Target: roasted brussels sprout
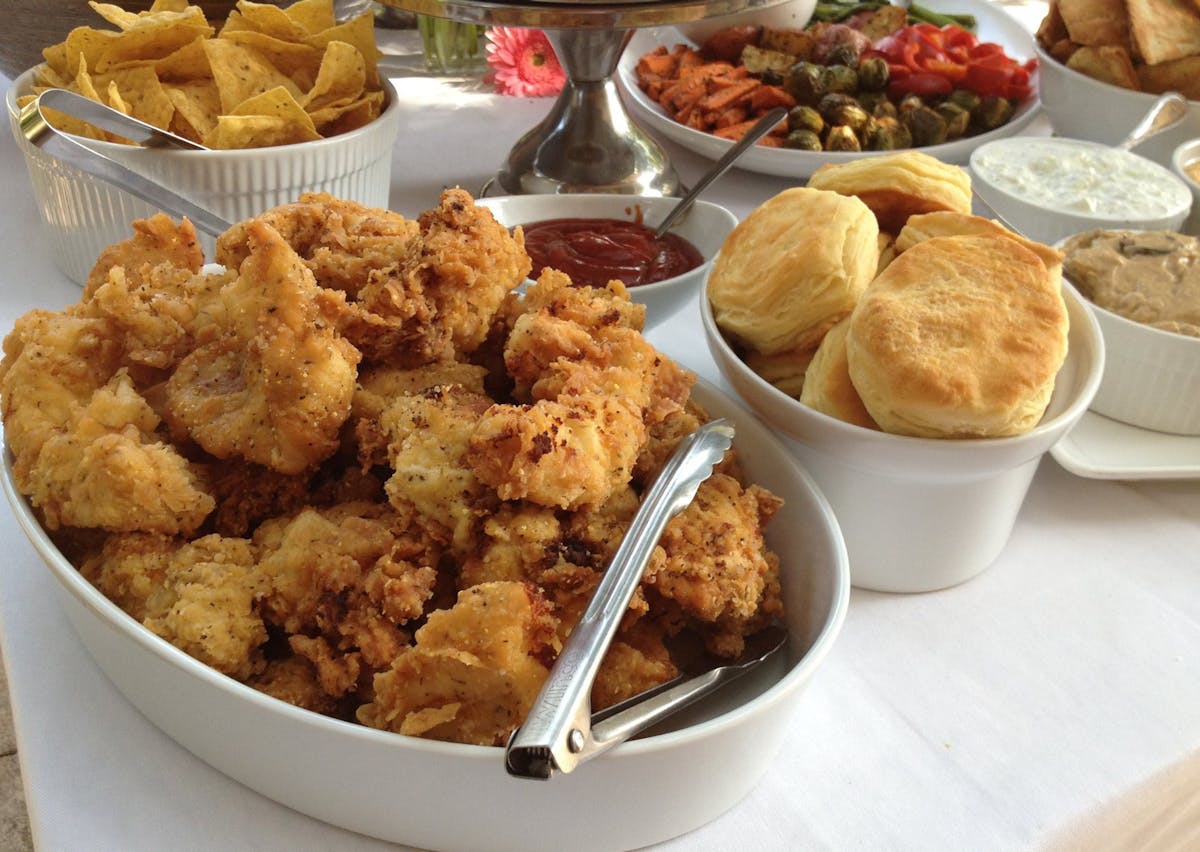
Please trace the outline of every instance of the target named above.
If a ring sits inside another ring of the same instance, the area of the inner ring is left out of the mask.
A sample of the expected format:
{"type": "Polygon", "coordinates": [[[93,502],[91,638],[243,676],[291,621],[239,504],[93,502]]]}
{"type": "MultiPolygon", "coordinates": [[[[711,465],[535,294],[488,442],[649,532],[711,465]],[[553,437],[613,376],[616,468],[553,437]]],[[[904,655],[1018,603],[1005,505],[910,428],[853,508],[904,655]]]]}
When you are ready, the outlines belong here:
{"type": "Polygon", "coordinates": [[[832,126],[843,126],[848,127],[857,135],[865,129],[870,118],[867,112],[858,103],[842,103],[831,110],[828,117],[828,123],[832,126]]]}
{"type": "Polygon", "coordinates": [[[848,41],[844,41],[831,49],[824,57],[825,64],[829,66],[841,65],[855,67],[859,64],[860,56],[860,51],[857,45],[848,41]]]}
{"type": "Polygon", "coordinates": [[[796,100],[798,104],[807,105],[816,105],[826,93],[824,67],[813,63],[803,61],[794,64],[788,70],[784,79],[784,87],[796,100]]]}
{"type": "Polygon", "coordinates": [[[947,138],[947,127],[945,119],[935,110],[924,105],[901,110],[899,120],[911,133],[913,146],[921,147],[944,143],[947,138]]]}
{"type": "Polygon", "coordinates": [[[947,98],[947,102],[952,103],[965,109],[969,112],[972,112],[978,108],[982,101],[981,96],[974,92],[966,89],[955,89],[947,98]]]}
{"type": "Polygon", "coordinates": [[[898,118],[899,113],[896,104],[884,97],[871,110],[873,117],[878,118],[898,118]]]}
{"type": "Polygon", "coordinates": [[[852,66],[841,64],[825,66],[823,73],[823,80],[826,93],[855,93],[859,87],[859,79],[857,70],[852,66]]]}
{"type": "Polygon", "coordinates": [[[798,129],[789,132],[784,141],[784,147],[794,149],[812,151],[823,151],[822,144],[819,134],[807,129],[798,129]]]}
{"type": "Polygon", "coordinates": [[[905,112],[911,109],[920,108],[926,106],[923,100],[919,95],[913,94],[908,94],[903,96],[897,105],[897,112],[901,115],[905,112]]]}
{"type": "Polygon", "coordinates": [[[894,117],[885,117],[873,118],[864,137],[864,147],[868,150],[894,150],[912,147],[912,136],[907,127],[894,117]]]}
{"type": "Polygon", "coordinates": [[[990,130],[1002,125],[1009,121],[1015,111],[1014,105],[1009,100],[999,97],[989,96],[983,98],[977,109],[972,112],[972,118],[979,129],[984,130],[990,130]]]}
{"type": "Polygon", "coordinates": [[[790,131],[808,130],[818,135],[825,130],[825,122],[819,112],[813,106],[799,105],[791,109],[788,114],[788,127],[790,131]]]}
{"type": "Polygon", "coordinates": [[[862,151],[861,143],[852,128],[846,126],[835,126],[830,129],[825,142],[825,151],[862,151]]]}
{"type": "Polygon", "coordinates": [[[966,134],[971,120],[971,115],[969,111],[958,105],[949,101],[945,101],[937,106],[936,110],[946,123],[946,134],[948,139],[954,139],[959,138],[966,134]]]}
{"type": "Polygon", "coordinates": [[[879,57],[870,57],[861,61],[858,66],[859,88],[866,91],[877,92],[886,89],[889,79],[889,69],[886,60],[879,57]]]}
{"type": "Polygon", "coordinates": [[[837,123],[834,118],[837,110],[846,105],[859,105],[853,96],[843,93],[829,93],[822,97],[816,107],[821,116],[828,125],[833,125],[837,123]]]}

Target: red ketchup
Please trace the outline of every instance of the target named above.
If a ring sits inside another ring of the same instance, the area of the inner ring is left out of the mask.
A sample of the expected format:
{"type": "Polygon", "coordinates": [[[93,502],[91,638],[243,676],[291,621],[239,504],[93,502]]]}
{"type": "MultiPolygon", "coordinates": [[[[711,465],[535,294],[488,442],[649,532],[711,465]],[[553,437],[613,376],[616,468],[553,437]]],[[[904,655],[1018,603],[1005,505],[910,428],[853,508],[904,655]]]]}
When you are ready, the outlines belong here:
{"type": "Polygon", "coordinates": [[[640,222],[611,219],[560,218],[523,225],[525,245],[533,263],[531,277],[536,279],[543,268],[551,267],[567,274],[576,285],[605,286],[609,280],[620,279],[628,288],[664,280],[696,268],[703,263],[703,256],[690,242],[671,232],[656,240],[653,230],[640,222]]]}

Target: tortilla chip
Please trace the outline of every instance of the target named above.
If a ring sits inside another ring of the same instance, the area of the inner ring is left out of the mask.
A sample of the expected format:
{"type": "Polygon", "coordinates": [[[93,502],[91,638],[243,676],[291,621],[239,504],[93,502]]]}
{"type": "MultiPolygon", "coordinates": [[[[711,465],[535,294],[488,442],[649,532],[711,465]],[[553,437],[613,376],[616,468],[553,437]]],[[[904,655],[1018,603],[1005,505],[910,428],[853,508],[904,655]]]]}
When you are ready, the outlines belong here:
{"type": "Polygon", "coordinates": [[[140,16],[139,13],[126,11],[113,4],[102,3],[91,1],[88,5],[105,20],[122,30],[127,30],[136,24],[140,16]]]}
{"type": "Polygon", "coordinates": [[[198,38],[211,37],[215,31],[207,22],[200,7],[190,7],[188,12],[161,12],[140,17],[137,23],[129,29],[117,34],[106,47],[95,68],[96,72],[104,72],[122,63],[137,60],[156,60],[168,56],[198,38]]]}
{"type": "Polygon", "coordinates": [[[280,71],[290,77],[295,77],[298,73],[311,82],[315,80],[322,60],[323,52],[321,48],[298,42],[290,42],[250,30],[238,30],[229,32],[223,29],[219,39],[229,41],[243,47],[255,50],[263,56],[280,71]]]}
{"type": "Polygon", "coordinates": [[[285,145],[317,140],[322,137],[314,130],[308,130],[303,126],[285,119],[264,115],[243,116],[221,115],[216,126],[204,139],[203,144],[212,149],[239,149],[285,145]]]}
{"type": "Polygon", "coordinates": [[[377,70],[377,63],[382,54],[376,46],[374,31],[374,18],[371,12],[366,12],[342,24],[322,30],[305,38],[305,43],[323,50],[333,41],[345,42],[357,48],[362,55],[365,62],[366,79],[369,86],[378,88],[379,82],[377,70]]]}
{"type": "Polygon", "coordinates": [[[124,111],[138,119],[162,129],[168,129],[175,109],[174,104],[160,82],[152,67],[139,67],[120,71],[107,76],[108,82],[107,86],[111,99],[114,88],[128,108],[124,111]]]}
{"type": "Polygon", "coordinates": [[[64,47],[67,66],[63,70],[68,77],[76,77],[82,64],[91,69],[96,69],[110,44],[120,37],[120,33],[98,30],[88,27],[78,27],[71,30],[64,42],[64,47]]]}
{"type": "Polygon", "coordinates": [[[1145,91],[1158,94],[1176,90],[1190,100],[1200,101],[1200,56],[1189,56],[1163,63],[1138,66],[1137,72],[1141,87],[1145,91]]]}
{"type": "Polygon", "coordinates": [[[1126,0],[1126,4],[1133,45],[1136,53],[1145,64],[1152,65],[1200,54],[1200,16],[1186,0],[1126,0]]]}
{"type": "Polygon", "coordinates": [[[1074,51],[1065,63],[1070,68],[1098,80],[1128,89],[1139,90],[1140,84],[1129,53],[1124,47],[1104,45],[1100,46],[1088,46],[1084,45],[1074,51]]]}
{"type": "Polygon", "coordinates": [[[1058,0],[1058,11],[1071,40],[1082,45],[1092,46],[1107,45],[1129,47],[1130,36],[1125,10],[1125,0],[1058,0]]]}
{"type": "Polygon", "coordinates": [[[359,50],[347,43],[335,41],[329,43],[325,51],[316,80],[301,102],[302,106],[310,112],[329,107],[349,104],[358,98],[365,89],[365,61],[359,50]]]}
{"type": "Polygon", "coordinates": [[[324,136],[334,136],[358,128],[380,116],[384,103],[384,95],[382,91],[374,91],[365,94],[357,100],[345,105],[329,107],[309,113],[315,125],[324,136]]]}
{"type": "Polygon", "coordinates": [[[203,44],[221,100],[223,114],[230,114],[240,104],[250,98],[280,86],[287,88],[298,101],[301,95],[300,91],[290,79],[271,64],[269,60],[256,50],[239,45],[232,41],[220,38],[207,40],[203,44]]]}
{"type": "Polygon", "coordinates": [[[281,40],[294,42],[302,40],[306,33],[290,19],[283,9],[271,4],[249,2],[249,0],[242,0],[235,11],[231,12],[222,30],[222,34],[243,31],[257,32],[281,40]]]}
{"type": "Polygon", "coordinates": [[[215,127],[220,110],[220,96],[215,83],[210,79],[164,84],[164,88],[171,100],[176,112],[195,132],[196,142],[215,127]]]}
{"type": "Polygon", "coordinates": [[[207,54],[204,49],[205,38],[197,38],[168,55],[154,62],[154,70],[162,81],[188,81],[200,79],[211,79],[212,75],[207,54]]]}
{"type": "Polygon", "coordinates": [[[313,35],[336,25],[336,20],[332,0],[299,0],[293,3],[284,10],[289,19],[306,34],[313,35]]]}

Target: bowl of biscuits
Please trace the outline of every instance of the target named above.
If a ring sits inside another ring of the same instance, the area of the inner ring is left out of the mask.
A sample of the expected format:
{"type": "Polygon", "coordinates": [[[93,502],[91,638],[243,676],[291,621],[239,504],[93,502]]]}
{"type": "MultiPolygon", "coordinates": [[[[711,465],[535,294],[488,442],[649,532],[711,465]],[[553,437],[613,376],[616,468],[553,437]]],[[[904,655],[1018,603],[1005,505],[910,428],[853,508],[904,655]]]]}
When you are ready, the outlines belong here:
{"type": "MultiPolygon", "coordinates": [[[[67,89],[204,148],[196,150],[141,146],[59,110],[39,110],[50,125],[98,154],[162,185],[231,223],[312,192],[327,192],[376,207],[387,207],[393,149],[400,123],[394,88],[378,71],[373,14],[367,12],[345,21],[335,20],[333,0],[279,5],[239,3],[224,22],[208,20],[200,5],[157,3],[147,12],[128,12],[110,4],[95,4],[96,24],[75,28],[64,41],[44,49],[45,62],[17,76],[6,94],[6,107],[15,138],[24,155],[41,217],[56,246],[54,261],[69,278],[83,285],[99,252],[124,238],[131,221],[149,218],[156,209],[141,198],[29,141],[21,132],[21,110],[40,107],[30,101],[47,89],[67,89]]],[[[214,248],[211,235],[200,236],[207,250],[214,248]]]]}
{"type": "Polygon", "coordinates": [[[1200,134],[1200,9],[1168,0],[1111,3],[1103,0],[1064,3],[1053,0],[1036,36],[1039,67],[1039,97],[1057,135],[1112,145],[1122,140],[1164,92],[1177,91],[1194,103],[1180,125],[1152,137],[1134,150],[1169,169],[1173,150],[1179,144],[1200,134]]]}
{"type": "Polygon", "coordinates": [[[927,592],[961,583],[985,570],[1002,551],[1042,455],[1083,416],[1097,390],[1104,363],[1104,347],[1096,322],[1073,289],[1061,284],[1061,254],[971,213],[968,173],[914,151],[819,170],[806,186],[786,190],[754,210],[730,235],[710,275],[702,311],[708,345],[724,377],[764,420],[783,435],[829,499],[846,537],[854,585],[891,592],[927,592]]]}
{"type": "Polygon", "coordinates": [[[303,813],[372,837],[421,848],[523,850],[531,846],[580,849],[638,848],[688,832],[737,804],[771,766],[802,694],[834,643],[849,604],[849,572],[844,543],[828,502],[779,441],[747,409],[653,347],[640,332],[643,309],[618,282],[592,288],[551,269],[526,285],[531,264],[519,236],[458,188],[414,219],[327,195],[311,195],[235,224],[204,257],[190,223],[158,214],[100,255],[88,293],[66,309],[29,311],[7,333],[0,376],[6,455],[3,481],[14,513],[47,567],[69,621],[100,668],[136,708],[193,754],[246,786],[303,813]],[[587,693],[593,712],[743,659],[758,637],[786,630],[787,644],[732,684],[577,768],[538,782],[506,772],[505,745],[531,707],[649,492],[682,441],[717,417],[735,429],[732,446],[664,530],[587,693]],[[579,813],[620,814],[579,831],[579,813]]]}

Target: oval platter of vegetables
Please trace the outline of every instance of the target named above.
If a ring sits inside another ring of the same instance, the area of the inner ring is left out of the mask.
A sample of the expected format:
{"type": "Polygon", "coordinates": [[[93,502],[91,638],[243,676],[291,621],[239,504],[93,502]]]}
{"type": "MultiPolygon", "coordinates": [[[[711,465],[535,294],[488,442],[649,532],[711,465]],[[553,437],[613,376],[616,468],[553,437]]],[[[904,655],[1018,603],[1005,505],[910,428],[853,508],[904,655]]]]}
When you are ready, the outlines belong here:
{"type": "Polygon", "coordinates": [[[905,148],[918,148],[949,163],[965,163],[974,149],[988,140],[1021,132],[1038,112],[1034,37],[1019,22],[986,0],[922,0],[906,9],[880,0],[818,0],[812,20],[801,30],[739,25],[718,31],[700,45],[688,40],[684,27],[637,29],[621,60],[616,74],[634,113],[650,129],[703,156],[718,159],[760,115],[780,105],[788,108],[788,119],[739,159],[739,167],[775,176],[806,177],[822,165],[905,148]]]}

